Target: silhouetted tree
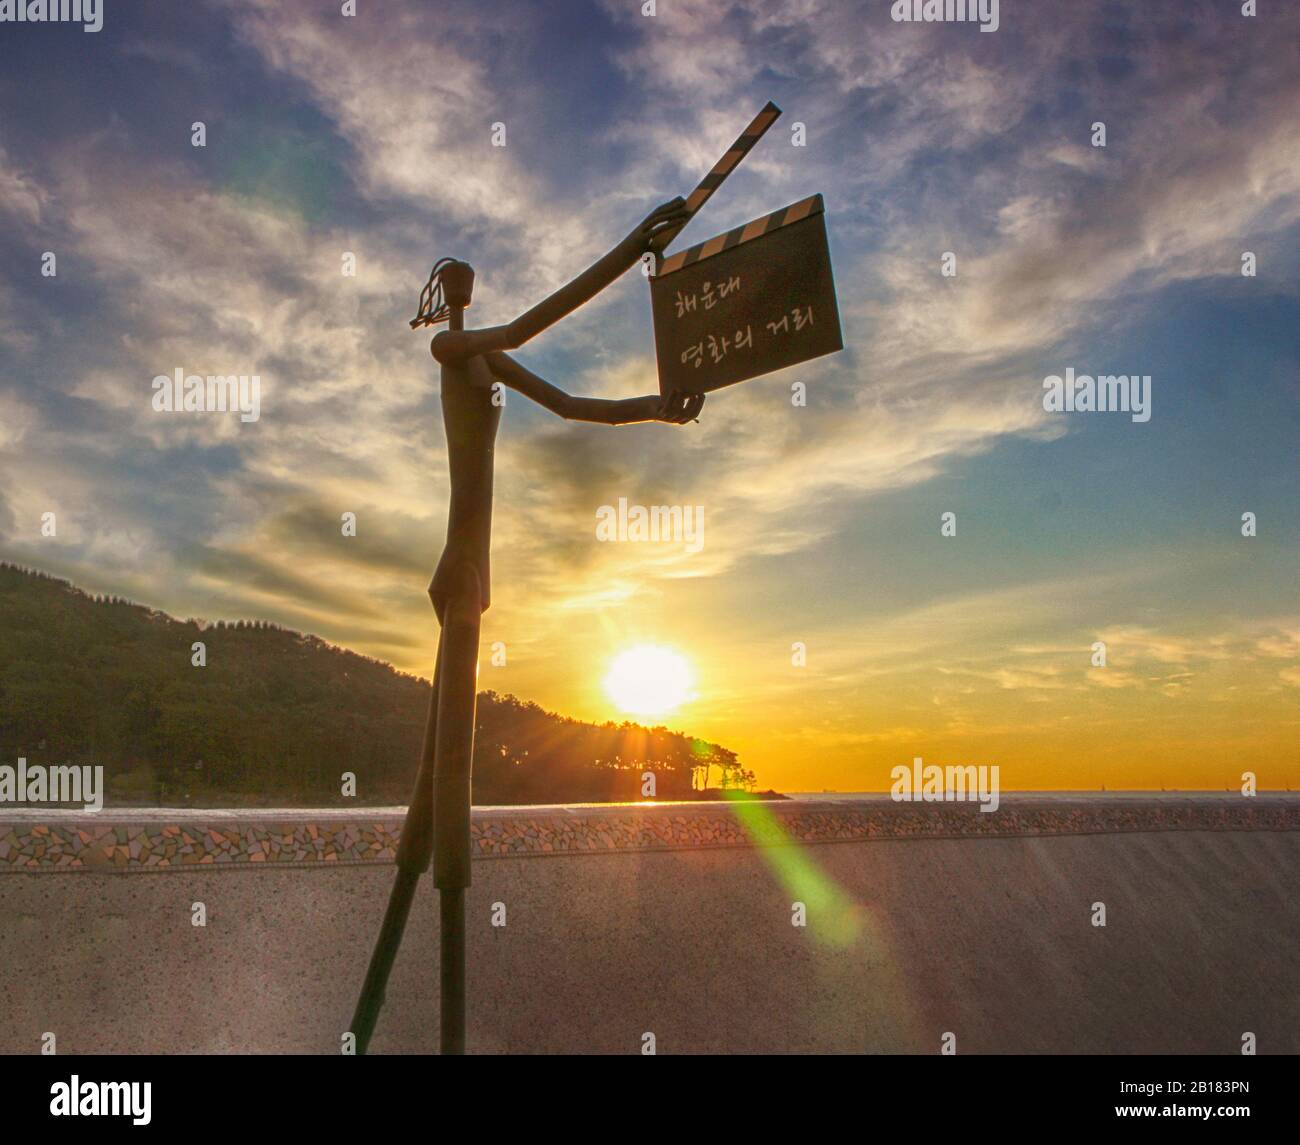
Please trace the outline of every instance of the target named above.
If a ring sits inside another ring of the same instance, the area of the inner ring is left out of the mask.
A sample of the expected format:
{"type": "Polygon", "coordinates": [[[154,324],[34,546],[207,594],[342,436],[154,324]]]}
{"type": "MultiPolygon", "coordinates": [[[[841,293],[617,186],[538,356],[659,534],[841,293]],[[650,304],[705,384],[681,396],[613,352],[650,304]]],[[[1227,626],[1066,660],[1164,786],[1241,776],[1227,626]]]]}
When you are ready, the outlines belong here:
{"type": "MultiPolygon", "coordinates": [[[[265,620],[186,623],[116,597],[98,598],[41,573],[0,562],[0,761],[33,756],[43,740],[46,758],[105,765],[110,801],[315,805],[404,803],[414,776],[429,697],[428,681],[265,620]],[[207,646],[207,667],[189,667],[190,644],[201,634],[207,646]],[[347,770],[358,776],[357,801],[341,797],[341,776],[347,770]]],[[[640,797],[642,772],[654,772],[660,799],[691,798],[694,774],[717,766],[733,777],[738,766],[734,752],[664,728],[625,723],[590,724],[555,715],[530,702],[489,691],[479,697],[473,797],[478,804],[633,800],[640,797]]]]}

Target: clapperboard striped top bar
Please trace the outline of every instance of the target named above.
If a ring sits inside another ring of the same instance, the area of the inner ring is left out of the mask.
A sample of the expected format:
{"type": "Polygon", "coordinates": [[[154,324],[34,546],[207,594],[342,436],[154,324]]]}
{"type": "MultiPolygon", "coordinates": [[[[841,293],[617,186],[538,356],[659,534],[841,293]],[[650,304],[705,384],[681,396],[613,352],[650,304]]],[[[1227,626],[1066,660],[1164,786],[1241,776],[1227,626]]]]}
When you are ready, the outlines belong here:
{"type": "Polygon", "coordinates": [[[768,102],[686,199],[685,204],[690,216],[685,222],[662,233],[653,244],[653,249],[658,252],[670,244],[780,115],[782,110],[772,101],[768,102]]]}
{"type": "Polygon", "coordinates": [[[735,167],[753,147],[781,113],[780,109],[770,100],[690,195],[686,201],[687,209],[693,214],[698,211],[735,167]]]}
{"type": "Polygon", "coordinates": [[[658,273],[660,277],[778,229],[824,211],[824,202],[821,194],[816,194],[805,199],[665,258],[658,273]]]}

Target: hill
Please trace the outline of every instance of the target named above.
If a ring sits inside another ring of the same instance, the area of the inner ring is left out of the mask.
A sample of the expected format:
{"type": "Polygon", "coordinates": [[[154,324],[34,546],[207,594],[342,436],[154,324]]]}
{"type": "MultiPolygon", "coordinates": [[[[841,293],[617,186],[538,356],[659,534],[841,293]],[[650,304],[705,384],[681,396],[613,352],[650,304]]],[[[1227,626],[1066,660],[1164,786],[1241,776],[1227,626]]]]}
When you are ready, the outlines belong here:
{"type": "MultiPolygon", "coordinates": [[[[263,622],[182,620],[119,598],[94,596],[62,580],[0,561],[0,760],[104,765],[109,804],[316,806],[405,803],[415,777],[430,694],[429,682],[317,638],[263,622]],[[191,645],[205,643],[207,667],[191,666],[191,645]],[[341,794],[346,772],[356,775],[356,797],[341,794]]],[[[479,695],[474,770],[475,803],[599,802],[640,798],[641,772],[654,771],[659,799],[692,798],[696,771],[735,787],[752,780],[729,750],[659,727],[584,723],[545,711],[535,704],[489,691],[479,695]]]]}

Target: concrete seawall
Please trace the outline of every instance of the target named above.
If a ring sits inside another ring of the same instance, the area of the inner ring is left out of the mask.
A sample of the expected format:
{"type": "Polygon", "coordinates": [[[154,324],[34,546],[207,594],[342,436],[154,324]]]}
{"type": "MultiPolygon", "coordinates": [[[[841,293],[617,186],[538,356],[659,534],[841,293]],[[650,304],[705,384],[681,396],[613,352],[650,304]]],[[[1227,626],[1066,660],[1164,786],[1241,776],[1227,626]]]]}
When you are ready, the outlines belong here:
{"type": "MultiPolygon", "coordinates": [[[[937,1052],[950,1032],[960,1053],[1238,1053],[1248,1032],[1262,1053],[1300,1053],[1300,800],[1222,796],[1189,800],[1015,799],[990,816],[967,807],[879,802],[475,810],[475,872],[469,907],[470,1052],[638,1053],[651,1032],[658,1052],[937,1052]]],[[[60,1053],[338,1052],[390,887],[399,812],[0,813],[0,1053],[38,1053],[43,1033],[54,1032],[60,1053]],[[195,903],[203,903],[207,925],[192,926],[195,903]]],[[[417,899],[373,1052],[433,1052],[437,1041],[436,894],[426,880],[417,899]]]]}

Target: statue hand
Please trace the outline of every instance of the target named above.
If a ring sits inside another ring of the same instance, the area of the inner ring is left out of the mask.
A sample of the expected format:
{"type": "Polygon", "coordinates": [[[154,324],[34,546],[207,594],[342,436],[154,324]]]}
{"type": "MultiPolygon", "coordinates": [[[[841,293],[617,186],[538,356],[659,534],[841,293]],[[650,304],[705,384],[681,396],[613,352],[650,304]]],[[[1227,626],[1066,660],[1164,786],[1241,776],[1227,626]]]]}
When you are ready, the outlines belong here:
{"type": "Polygon", "coordinates": [[[630,232],[624,242],[639,255],[653,249],[654,241],[665,232],[682,227],[692,216],[685,206],[685,199],[679,196],[656,208],[630,232]]]}
{"type": "Polygon", "coordinates": [[[703,393],[689,393],[679,390],[674,390],[667,397],[662,399],[660,409],[655,420],[676,424],[685,424],[697,419],[706,398],[703,393]]]}

